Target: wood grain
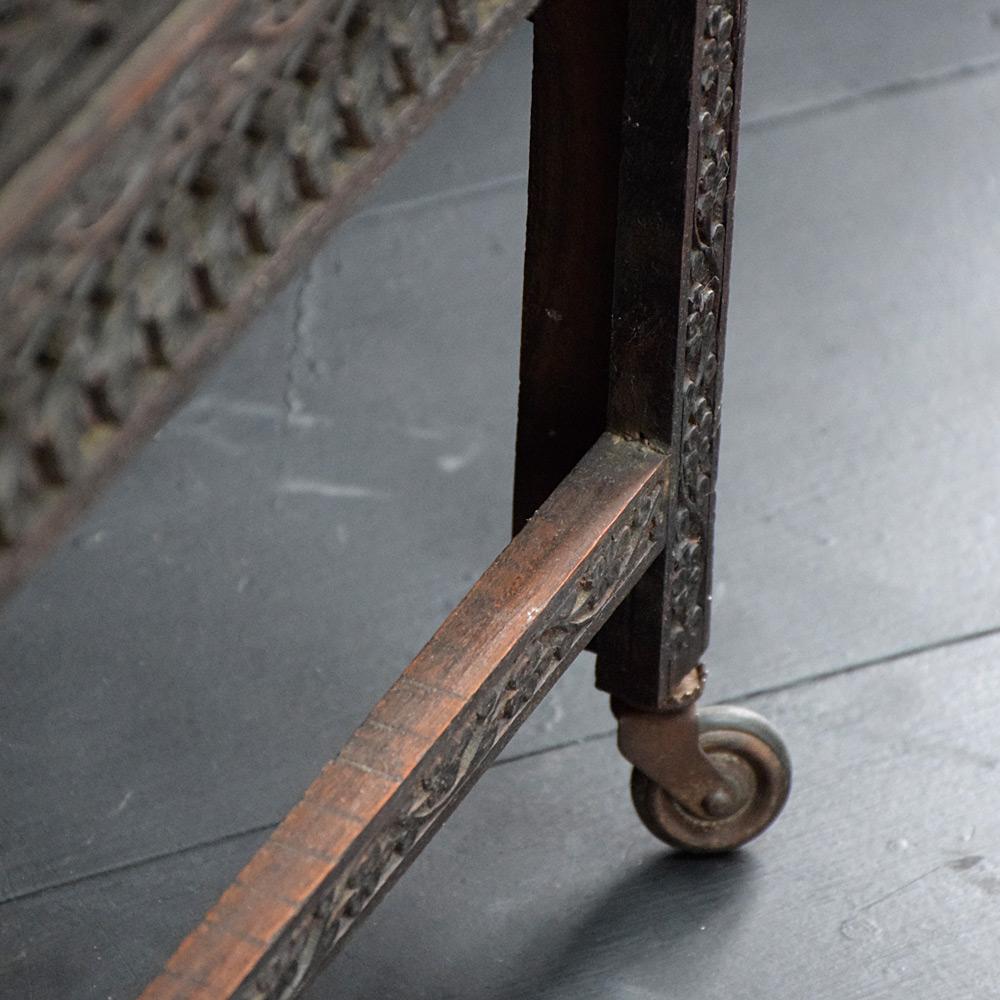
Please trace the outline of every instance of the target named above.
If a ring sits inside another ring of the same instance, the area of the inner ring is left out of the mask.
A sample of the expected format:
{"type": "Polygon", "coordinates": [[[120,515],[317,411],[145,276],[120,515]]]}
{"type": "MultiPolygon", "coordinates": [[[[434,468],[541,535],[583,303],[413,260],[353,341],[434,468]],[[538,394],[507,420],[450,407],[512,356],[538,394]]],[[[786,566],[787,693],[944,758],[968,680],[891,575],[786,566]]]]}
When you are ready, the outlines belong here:
{"type": "MultiPolygon", "coordinates": [[[[996,932],[1000,839],[1000,735],[995,722],[1000,693],[1000,638],[970,642],[752,700],[751,706],[778,722],[795,755],[798,782],[783,820],[740,856],[706,861],[674,857],[648,836],[628,804],[627,768],[608,737],[493,766],[349,946],[303,996],[309,1000],[372,1000],[376,998],[499,1000],[606,1000],[610,997],[803,1000],[802,980],[814,1000],[990,1000],[999,993],[996,932]],[[942,677],[953,683],[942,700],[942,677]]],[[[0,911],[0,995],[1,1000],[129,1000],[160,960],[258,845],[253,833],[86,879],[9,904],[0,911]]]]}
{"type": "MultiPolygon", "coordinates": [[[[338,745],[354,707],[371,704],[386,685],[384,661],[407,659],[350,610],[371,605],[392,618],[399,648],[425,629],[481,555],[481,526],[506,520],[508,419],[490,424],[487,452],[449,499],[432,450],[390,441],[369,481],[399,492],[375,514],[317,502],[302,516],[244,512],[274,456],[293,446],[298,470],[368,470],[366,448],[382,399],[345,391],[345,382],[391,384],[410,413],[469,422],[486,382],[433,381],[443,403],[395,381],[384,352],[373,377],[356,359],[348,378],[315,381],[308,402],[340,427],[353,426],[334,453],[223,415],[220,398],[203,396],[204,414],[249,453],[246,462],[221,461],[214,445],[171,431],[94,514],[79,548],[68,548],[5,609],[3,661],[8,673],[4,756],[12,794],[4,869],[34,891],[42,858],[64,864],[47,882],[89,877],[6,905],[0,923],[0,997],[130,997],[249,857],[257,838],[223,836],[270,821],[305,774],[323,731],[338,745]],[[382,560],[366,580],[362,521],[388,533],[410,498],[422,521],[396,572],[382,560]],[[206,781],[168,761],[155,788],[143,763],[159,747],[181,756],[217,764],[206,781]],[[169,717],[191,713],[175,742],[152,740],[151,700],[169,717]],[[305,638],[265,676],[247,665],[269,648],[295,646],[297,628],[305,638]],[[353,543],[324,576],[335,525],[347,519],[353,543]],[[222,836],[221,842],[136,866],[135,860],[222,836]],[[99,823],[131,787],[139,789],[115,825],[99,823]],[[176,640],[180,620],[201,661],[185,663],[176,640]],[[351,587],[332,623],[316,605],[351,587]],[[255,581],[236,597],[243,556],[255,581]],[[156,605],[173,616],[143,610],[154,577],[156,605]],[[150,525],[170,507],[161,542],[150,525]],[[202,671],[202,687],[176,680],[202,671]],[[273,722],[295,716],[294,734],[273,722]]],[[[995,141],[979,127],[995,106],[995,80],[980,75],[744,137],[734,306],[723,462],[723,577],[713,642],[713,692],[731,695],[995,623],[997,548],[989,514],[998,477],[981,455],[997,454],[994,326],[996,242],[979,224],[996,207],[991,180],[995,141]]],[[[799,1000],[803,972],[824,1000],[853,994],[940,1000],[990,975],[994,898],[945,869],[885,904],[869,942],[850,945],[837,930],[875,871],[880,893],[915,876],[908,852],[882,852],[882,842],[920,833],[920,862],[952,848],[958,817],[979,825],[972,852],[991,853],[990,771],[967,770],[954,752],[918,755],[906,735],[920,711],[898,701],[926,671],[907,658],[884,683],[871,673],[756,705],[780,718],[804,776],[787,819],[753,851],[749,869],[658,863],[623,798],[625,771],[602,742],[503,767],[484,782],[350,948],[312,992],[317,998],[470,996],[659,994],[680,983],[695,1000],[735,994],[758,982],[775,998],[799,1000]],[[912,961],[907,987],[881,982],[881,961],[895,945],[912,961]],[[840,788],[851,789],[849,812],[839,814],[840,788]],[[878,731],[883,717],[899,722],[891,736],[878,731]]],[[[305,301],[315,329],[352,288],[351,344],[414,341],[408,317],[447,328],[473,283],[430,255],[408,270],[402,248],[421,238],[471,262],[494,229],[509,247],[520,237],[519,191],[507,192],[501,210],[467,198],[444,238],[413,214],[330,243],[317,274],[345,274],[311,284],[305,301]],[[364,312],[363,290],[376,290],[385,270],[421,297],[396,296],[389,311],[364,312]]],[[[769,26],[773,44],[805,76],[818,66],[837,74],[859,53],[877,60],[858,85],[915,75],[991,42],[975,21],[926,3],[897,3],[876,51],[860,49],[869,5],[842,6],[754,3],[750,47],[769,26]],[[934,51],[918,47],[929,25],[938,29],[934,51]],[[787,37],[811,41],[809,66],[787,37]]],[[[989,740],[997,651],[987,644],[928,659],[926,670],[962,679],[935,731],[936,743],[968,749],[989,740]]],[[[572,669],[529,720],[539,727],[521,752],[593,736],[609,727],[604,700],[589,695],[590,671],[572,669]]],[[[280,400],[286,318],[272,314],[212,392],[274,386],[280,400]]],[[[497,353],[517,309],[512,291],[442,367],[452,381],[497,353]]],[[[795,102],[801,78],[770,68],[768,101],[795,102]]],[[[429,371],[451,344],[427,332],[417,353],[429,371]]],[[[336,360],[340,335],[319,342],[321,362],[336,360]]],[[[487,137],[495,121],[478,105],[466,105],[487,137]]],[[[498,376],[489,417],[511,392],[498,376]]]]}
{"type": "Polygon", "coordinates": [[[480,1000],[645,998],[815,1000],[991,1000],[1000,993],[996,928],[1000,866],[1000,786],[995,780],[1000,753],[995,707],[1000,696],[1000,640],[993,637],[754,699],[748,704],[779,724],[796,759],[796,784],[785,815],[761,840],[734,856],[709,860],[677,857],[652,841],[628,807],[625,764],[616,758],[611,739],[580,744],[494,769],[380,911],[378,922],[341,957],[341,964],[318,982],[310,997],[346,1000],[400,996],[421,1000],[460,996],[480,1000]],[[503,825],[504,850],[491,850],[491,831],[503,825]]]}
{"type": "Polygon", "coordinates": [[[374,903],[407,866],[532,709],[664,547],[665,464],[658,453],[605,434],[492,565],[307,792],[195,932],[188,937],[143,998],[161,1000],[207,995],[253,1000],[287,1000],[320,969],[374,903]]]}
{"type": "MultiPolygon", "coordinates": [[[[311,376],[301,351],[295,383],[316,426],[282,431],[285,356],[292,345],[294,295],[258,322],[201,396],[104,496],[77,536],[3,610],[0,641],[6,683],[0,724],[9,831],[0,845],[6,895],[14,896],[278,820],[507,540],[516,341],[524,188],[512,185],[420,207],[368,215],[329,240],[303,292],[302,340],[331,375],[311,376]],[[362,484],[386,496],[369,502],[279,495],[276,486],[286,476],[362,484]],[[481,442],[483,451],[456,475],[442,473],[436,459],[481,442]],[[404,432],[411,424],[443,430],[445,440],[415,442],[404,432]],[[273,416],[238,416],[233,409],[265,401],[273,416]],[[436,249],[420,257],[409,251],[416,242],[436,249]],[[507,254],[489,252],[494,233],[507,254]]],[[[981,457],[1000,453],[1000,339],[994,335],[1000,288],[981,274],[999,270],[998,242],[977,225],[983,210],[1000,216],[991,178],[998,143],[975,128],[995,105],[995,78],[965,77],[843,112],[743,136],[722,442],[710,697],[718,700],[997,625],[1000,538],[992,523],[1000,466],[981,457]],[[848,171],[839,151],[859,150],[848,171]],[[899,177],[896,154],[911,166],[899,177]]],[[[581,656],[504,752],[532,752],[608,730],[607,706],[581,656]]],[[[474,84],[454,109],[471,132],[478,121],[486,144],[494,123],[474,84]]],[[[499,56],[510,79],[529,79],[521,46],[499,56]]],[[[427,158],[455,134],[445,129],[424,138],[427,158]]],[[[914,24],[890,48],[900,54],[922,34],[914,24]]],[[[834,30],[834,12],[816,30],[834,30]]]]}

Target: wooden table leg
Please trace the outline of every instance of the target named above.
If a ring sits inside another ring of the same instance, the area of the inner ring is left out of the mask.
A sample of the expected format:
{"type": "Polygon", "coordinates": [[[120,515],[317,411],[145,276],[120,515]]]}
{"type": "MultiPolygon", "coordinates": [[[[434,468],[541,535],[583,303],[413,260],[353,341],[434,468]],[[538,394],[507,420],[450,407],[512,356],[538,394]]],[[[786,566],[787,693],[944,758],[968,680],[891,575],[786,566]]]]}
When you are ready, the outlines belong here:
{"type": "Polygon", "coordinates": [[[745,24],[743,0],[690,0],[668,5],[652,0],[629,0],[610,355],[608,424],[615,433],[662,450],[668,460],[667,547],[598,637],[598,686],[611,694],[619,723],[619,746],[635,767],[632,796],[645,825],[668,843],[691,850],[714,851],[735,848],[760,833],[780,812],[789,791],[790,763],[779,736],[763,720],[743,710],[716,711],[697,718],[691,706],[701,693],[704,677],[700,661],[708,643],[713,523],[740,92],[740,74],[745,24]]]}
{"type": "Polygon", "coordinates": [[[524,527],[474,587],[145,993],[144,1000],[291,1000],[410,862],[570,661],[603,628],[597,682],[613,696],[623,753],[634,762],[633,797],[646,826],[669,843],[706,850],[728,849],[761,831],[780,810],[788,791],[789,758],[764,720],[737,709],[696,716],[691,705],[701,690],[700,658],[707,642],[710,552],[718,437],[719,397],[742,36],[741,0],[634,1],[595,5],[549,0],[537,16],[528,245],[515,523],[524,527]]]}
{"type": "Polygon", "coordinates": [[[624,0],[588,4],[572,0],[546,0],[534,14],[531,134],[513,530],[518,531],[604,430],[606,426],[624,68],[626,9],[624,0]]]}
{"type": "Polygon", "coordinates": [[[720,397],[736,155],[743,22],[740,0],[690,0],[667,7],[652,0],[632,0],[630,10],[615,278],[609,424],[619,433],[654,443],[670,456],[670,551],[656,564],[602,639],[598,686],[639,708],[665,708],[682,678],[698,665],[708,642],[712,533],[719,434],[720,397]]]}
{"type": "Polygon", "coordinates": [[[620,747],[637,768],[632,790],[640,814],[653,831],[678,847],[728,849],[758,834],[780,810],[788,791],[789,760],[778,736],[764,721],[729,711],[697,718],[691,706],[702,692],[709,627],[712,533],[718,451],[720,399],[744,27],[743,0],[690,0],[668,5],[648,0],[591,5],[549,0],[536,12],[530,173],[514,521],[519,527],[603,428],[662,451],[668,464],[667,546],[596,639],[598,686],[611,694],[620,723],[620,747]],[[723,773],[702,747],[704,740],[745,761],[756,777],[723,773]],[[700,817],[692,831],[669,810],[679,804],[700,817]]]}

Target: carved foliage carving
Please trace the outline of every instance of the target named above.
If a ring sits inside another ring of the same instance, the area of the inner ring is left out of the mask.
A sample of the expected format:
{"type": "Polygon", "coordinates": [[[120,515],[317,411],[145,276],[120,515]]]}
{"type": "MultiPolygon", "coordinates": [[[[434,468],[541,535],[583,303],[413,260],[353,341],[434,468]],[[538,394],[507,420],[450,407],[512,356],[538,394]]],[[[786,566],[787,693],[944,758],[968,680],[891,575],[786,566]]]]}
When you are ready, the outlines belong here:
{"type": "Polygon", "coordinates": [[[671,581],[671,646],[675,658],[696,660],[700,653],[706,627],[707,575],[719,432],[720,358],[722,347],[722,303],[727,242],[727,208],[734,126],[734,48],[739,22],[738,0],[711,0],[708,5],[704,33],[699,43],[697,171],[689,266],[690,274],[685,339],[678,494],[674,532],[671,581]]]}
{"type": "Polygon", "coordinates": [[[125,128],[116,141],[40,221],[26,243],[0,261],[0,304],[6,320],[0,336],[0,547],[18,540],[49,496],[84,473],[112,429],[128,420],[143,392],[196,347],[206,327],[238,297],[252,294],[258,273],[310,207],[332,198],[373,147],[396,138],[400,117],[415,99],[432,92],[458,50],[476,36],[478,6],[473,0],[244,0],[217,36],[125,128]]]}
{"type": "Polygon", "coordinates": [[[178,0],[66,0],[0,0],[0,182],[7,178],[85,98],[87,93],[116,68],[132,48],[178,0]]]}
{"type": "Polygon", "coordinates": [[[648,487],[634,502],[631,517],[616,528],[594,554],[575,583],[542,613],[545,619],[529,636],[523,648],[502,666],[476,699],[469,705],[451,735],[451,746],[424,760],[411,779],[409,800],[347,867],[339,871],[294,925],[285,933],[258,974],[237,993],[238,1000],[290,1000],[330,956],[392,873],[421,847],[421,841],[520,722],[520,716],[564,668],[606,618],[622,594],[624,581],[647,565],[663,543],[662,484],[648,487]]]}

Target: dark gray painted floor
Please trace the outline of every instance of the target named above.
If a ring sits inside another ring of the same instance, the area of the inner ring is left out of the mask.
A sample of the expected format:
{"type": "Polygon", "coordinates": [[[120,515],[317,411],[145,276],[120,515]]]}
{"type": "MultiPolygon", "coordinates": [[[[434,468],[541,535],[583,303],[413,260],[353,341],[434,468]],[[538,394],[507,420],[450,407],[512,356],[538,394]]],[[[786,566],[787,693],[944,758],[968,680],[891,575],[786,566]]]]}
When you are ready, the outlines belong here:
{"type": "MultiPolygon", "coordinates": [[[[782,727],[797,762],[796,786],[784,818],[750,850],[722,860],[681,860],[661,851],[635,819],[627,799],[627,769],[607,737],[494,767],[310,994],[313,999],[399,998],[410,1000],[601,1000],[623,998],[846,1000],[982,1000],[1000,995],[996,940],[1000,886],[1000,736],[994,719],[1000,692],[1000,638],[953,646],[749,701],[782,727]]],[[[0,910],[5,997],[132,997],[174,942],[179,927],[195,921],[261,838],[252,834],[39,894],[0,910]]]]}
{"type": "MultiPolygon", "coordinates": [[[[1000,462],[1000,11],[981,0],[754,0],[727,369],[711,695],[717,700],[783,688],[753,701],[787,729],[799,770],[788,818],[742,858],[699,865],[665,858],[633,818],[589,658],[575,665],[442,835],[316,990],[318,997],[611,997],[938,998],[999,996],[1000,818],[995,663],[999,639],[969,637],[1000,629],[1000,462]]],[[[0,788],[0,998],[130,997],[149,976],[505,541],[511,477],[531,35],[526,27],[253,329],[216,375],[100,503],[78,532],[0,614],[0,788]]]]}

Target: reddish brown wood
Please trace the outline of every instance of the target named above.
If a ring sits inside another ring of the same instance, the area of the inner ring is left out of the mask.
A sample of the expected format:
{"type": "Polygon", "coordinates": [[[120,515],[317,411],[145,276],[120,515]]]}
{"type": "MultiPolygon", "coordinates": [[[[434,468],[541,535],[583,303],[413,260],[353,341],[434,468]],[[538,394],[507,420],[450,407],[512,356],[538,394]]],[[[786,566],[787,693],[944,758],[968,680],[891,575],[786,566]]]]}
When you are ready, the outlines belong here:
{"type": "Polygon", "coordinates": [[[606,422],[624,65],[626,2],[582,3],[571,0],[547,0],[534,15],[534,39],[531,135],[514,504],[514,531],[519,529],[605,429],[606,422]]]}
{"type": "Polygon", "coordinates": [[[242,1000],[289,1000],[332,954],[384,890],[398,877],[529,713],[664,546],[664,462],[661,454],[605,434],[477,583],[279,827],[144,994],[144,1000],[238,997],[242,1000]]]}
{"type": "Polygon", "coordinates": [[[208,41],[237,6],[241,0],[215,0],[210,4],[192,0],[185,0],[158,26],[154,36],[136,50],[119,70],[91,96],[79,116],[62,130],[41,150],[18,170],[0,193],[0,253],[8,252],[12,245],[106,148],[126,123],[185,66],[195,52],[208,41]]]}
{"type": "Polygon", "coordinates": [[[672,471],[670,553],[658,560],[597,639],[599,687],[639,708],[669,708],[674,689],[699,662],[708,640],[712,521],[722,356],[738,108],[742,13],[737,0],[690,0],[670,6],[646,0],[579,7],[562,0],[551,0],[535,14],[536,29],[531,154],[514,525],[524,520],[604,426],[665,451],[672,471]],[[713,272],[702,280],[692,262],[713,272]],[[732,111],[721,105],[728,90],[732,111]]]}

